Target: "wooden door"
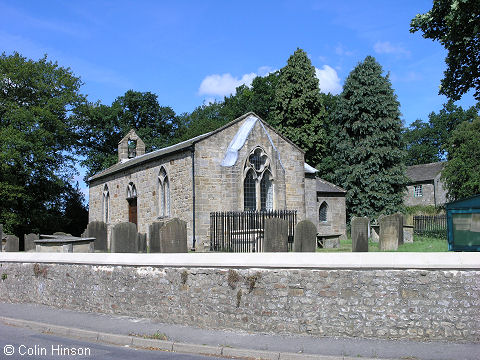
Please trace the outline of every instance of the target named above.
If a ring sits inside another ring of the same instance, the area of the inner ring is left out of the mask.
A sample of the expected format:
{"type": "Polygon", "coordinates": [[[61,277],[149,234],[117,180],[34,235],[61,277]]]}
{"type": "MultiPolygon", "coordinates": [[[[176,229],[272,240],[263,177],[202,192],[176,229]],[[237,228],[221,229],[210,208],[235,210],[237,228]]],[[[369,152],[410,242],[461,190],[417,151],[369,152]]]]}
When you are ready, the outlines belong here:
{"type": "Polygon", "coordinates": [[[128,210],[129,218],[129,222],[133,223],[137,225],[137,198],[132,198],[128,200],[129,208],[129,212],[128,210]]]}

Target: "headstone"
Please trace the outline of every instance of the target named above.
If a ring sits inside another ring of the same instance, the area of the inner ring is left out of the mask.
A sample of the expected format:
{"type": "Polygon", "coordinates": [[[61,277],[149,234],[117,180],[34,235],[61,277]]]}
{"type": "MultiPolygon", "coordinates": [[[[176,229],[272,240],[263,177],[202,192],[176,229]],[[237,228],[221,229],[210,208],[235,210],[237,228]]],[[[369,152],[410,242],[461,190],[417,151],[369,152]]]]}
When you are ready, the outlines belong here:
{"type": "Polygon", "coordinates": [[[6,238],[6,242],[5,251],[8,252],[18,252],[19,250],[19,238],[14,235],[7,235],[6,238]]]}
{"type": "Polygon", "coordinates": [[[159,253],[161,252],[160,247],[160,229],[163,225],[164,227],[164,222],[153,222],[149,227],[150,248],[150,253],[159,253]]]}
{"type": "Polygon", "coordinates": [[[147,251],[147,243],[146,238],[147,240],[146,234],[139,233],[137,234],[138,240],[137,238],[138,248],[138,252],[141,253],[146,253],[147,251]]]}
{"type": "Polygon", "coordinates": [[[300,222],[295,226],[294,241],[294,252],[316,252],[316,241],[317,229],[315,225],[309,220],[304,220],[300,222]]]}
{"type": "Polygon", "coordinates": [[[138,250],[138,245],[137,228],[134,223],[119,223],[114,226],[112,230],[111,251],[113,253],[136,253],[138,250]]]}
{"type": "Polygon", "coordinates": [[[24,235],[24,251],[27,252],[35,251],[36,250],[36,246],[34,242],[34,240],[38,240],[39,238],[39,234],[29,233],[31,234],[24,235]]]}
{"type": "Polygon", "coordinates": [[[353,217],[351,221],[352,250],[352,252],[368,252],[368,235],[369,219],[366,217],[353,217]]]}
{"type": "Polygon", "coordinates": [[[82,237],[93,237],[95,238],[94,247],[95,251],[103,252],[107,252],[107,224],[101,221],[95,221],[88,223],[88,224],[84,234],[87,236],[82,235],[82,237]]]}
{"type": "Polygon", "coordinates": [[[184,253],[188,252],[187,241],[187,223],[184,221],[177,218],[172,218],[174,219],[164,222],[164,226],[160,227],[160,251],[163,253],[184,253]]]}
{"type": "Polygon", "coordinates": [[[370,238],[372,242],[378,243],[379,241],[379,225],[377,224],[372,224],[374,225],[370,225],[370,230],[371,228],[370,234],[370,238]]]}
{"type": "Polygon", "coordinates": [[[392,215],[384,216],[379,217],[380,230],[379,239],[379,249],[382,251],[393,251],[397,250],[401,238],[403,244],[403,226],[401,227],[399,226],[403,223],[397,213],[392,215]]]}
{"type": "Polygon", "coordinates": [[[73,235],[63,232],[54,232],[53,235],[66,236],[70,236],[70,237],[73,235]]]}
{"type": "Polygon", "coordinates": [[[3,224],[0,224],[0,251],[4,251],[3,238],[3,224]]]}
{"type": "Polygon", "coordinates": [[[404,243],[413,243],[413,226],[405,225],[404,224],[403,231],[404,243]]]}
{"type": "Polygon", "coordinates": [[[279,218],[266,218],[264,226],[264,252],[288,252],[288,224],[287,220],[279,218]]]}
{"type": "Polygon", "coordinates": [[[403,246],[404,242],[403,228],[404,224],[404,218],[403,214],[399,213],[395,213],[397,214],[393,214],[397,217],[398,225],[398,231],[399,237],[398,244],[403,246]]]}

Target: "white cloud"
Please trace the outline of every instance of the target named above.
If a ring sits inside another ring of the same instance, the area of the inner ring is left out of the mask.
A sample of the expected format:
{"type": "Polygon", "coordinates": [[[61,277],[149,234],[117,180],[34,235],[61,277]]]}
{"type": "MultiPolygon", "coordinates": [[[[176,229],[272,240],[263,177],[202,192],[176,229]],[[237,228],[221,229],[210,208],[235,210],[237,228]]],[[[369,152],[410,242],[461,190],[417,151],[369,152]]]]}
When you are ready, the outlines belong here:
{"type": "Polygon", "coordinates": [[[330,93],[334,95],[339,94],[342,90],[342,86],[340,82],[340,79],[335,69],[334,69],[328,65],[324,65],[322,69],[315,68],[317,78],[319,79],[319,85],[322,93],[330,93]]]}
{"type": "Polygon", "coordinates": [[[237,87],[244,84],[250,86],[253,80],[258,74],[254,73],[244,74],[241,78],[237,78],[233,77],[230,73],[226,73],[221,75],[217,74],[207,75],[203,80],[200,85],[199,91],[199,95],[227,96],[234,93],[236,88],[237,87]]]}
{"type": "Polygon", "coordinates": [[[410,51],[405,49],[405,48],[400,45],[394,45],[387,41],[384,42],[378,41],[374,44],[374,51],[379,54],[391,54],[395,55],[408,56],[410,55],[410,51]]]}
{"type": "Polygon", "coordinates": [[[342,44],[338,44],[335,49],[335,53],[340,56],[353,56],[355,52],[347,50],[342,44]]]}

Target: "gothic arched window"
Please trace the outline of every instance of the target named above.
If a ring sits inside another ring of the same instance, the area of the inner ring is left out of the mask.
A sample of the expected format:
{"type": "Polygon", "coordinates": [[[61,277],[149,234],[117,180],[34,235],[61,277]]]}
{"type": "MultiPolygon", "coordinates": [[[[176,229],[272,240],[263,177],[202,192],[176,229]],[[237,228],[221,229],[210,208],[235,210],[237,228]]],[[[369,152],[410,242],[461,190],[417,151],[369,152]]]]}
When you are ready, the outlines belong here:
{"type": "Polygon", "coordinates": [[[270,167],[270,160],[265,152],[261,147],[256,147],[250,154],[245,164],[244,173],[244,210],[273,210],[274,204],[273,198],[274,190],[272,173],[270,167]]]}
{"type": "Polygon", "coordinates": [[[165,217],[170,215],[170,192],[169,179],[166,171],[164,167],[161,167],[158,178],[158,192],[159,196],[158,201],[159,217],[165,217]]]}
{"type": "Polygon", "coordinates": [[[109,221],[109,216],[110,198],[108,186],[105,184],[103,192],[102,200],[103,216],[103,221],[106,223],[110,222],[109,221]]]}
{"type": "Polygon", "coordinates": [[[137,193],[136,186],[131,182],[130,182],[127,187],[127,192],[128,212],[129,222],[136,224],[137,224],[137,193]]]}
{"type": "Polygon", "coordinates": [[[327,220],[328,206],[326,202],[324,202],[320,205],[319,210],[319,221],[322,222],[327,222],[327,220]]]}

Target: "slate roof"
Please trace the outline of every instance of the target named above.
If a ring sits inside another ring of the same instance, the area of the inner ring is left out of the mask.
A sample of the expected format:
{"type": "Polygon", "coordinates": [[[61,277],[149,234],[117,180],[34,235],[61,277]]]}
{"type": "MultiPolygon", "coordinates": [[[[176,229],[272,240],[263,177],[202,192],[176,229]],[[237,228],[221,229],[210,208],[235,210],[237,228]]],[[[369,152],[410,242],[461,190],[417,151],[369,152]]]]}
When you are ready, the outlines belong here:
{"type": "Polygon", "coordinates": [[[346,190],[340,187],[320,178],[317,178],[317,192],[332,193],[346,193],[346,190]]]}
{"type": "Polygon", "coordinates": [[[413,183],[420,182],[429,181],[433,181],[436,176],[442,171],[445,164],[445,162],[436,162],[432,163],[410,166],[408,166],[406,173],[407,177],[412,180],[413,183]]]}

